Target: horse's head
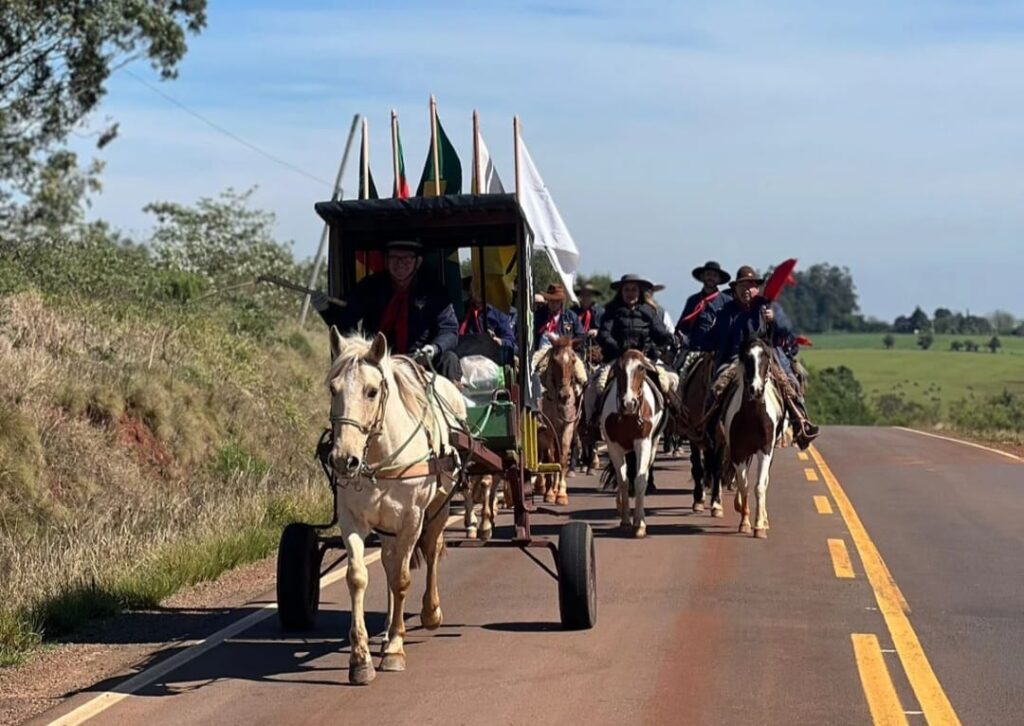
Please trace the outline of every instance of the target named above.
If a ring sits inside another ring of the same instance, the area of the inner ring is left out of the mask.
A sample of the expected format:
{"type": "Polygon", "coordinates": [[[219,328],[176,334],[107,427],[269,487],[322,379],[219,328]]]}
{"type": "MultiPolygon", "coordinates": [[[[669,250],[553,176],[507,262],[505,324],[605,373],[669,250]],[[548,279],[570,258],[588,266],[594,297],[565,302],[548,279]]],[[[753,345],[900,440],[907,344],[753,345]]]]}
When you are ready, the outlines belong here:
{"type": "Polygon", "coordinates": [[[744,389],[748,400],[758,401],[763,399],[768,381],[772,351],[768,343],[759,338],[751,338],[745,342],[741,349],[739,358],[743,365],[744,389]]]}
{"type": "Polygon", "coordinates": [[[575,396],[575,370],[578,359],[573,347],[580,341],[564,336],[555,340],[550,348],[549,357],[546,373],[548,390],[556,394],[558,402],[561,406],[568,406],[572,403],[575,396]]]}
{"type": "Polygon", "coordinates": [[[617,361],[614,373],[617,385],[618,404],[620,412],[624,414],[640,415],[643,399],[643,387],[648,372],[656,372],[655,368],[641,352],[633,350],[629,350],[622,354],[617,361]]]}
{"type": "Polygon", "coordinates": [[[327,382],[331,398],[331,421],[334,443],[329,455],[329,462],[337,475],[343,478],[356,478],[362,470],[371,440],[381,435],[389,389],[387,369],[389,365],[386,340],[380,333],[370,342],[359,336],[343,337],[333,325],[330,331],[332,362],[327,382]]]}

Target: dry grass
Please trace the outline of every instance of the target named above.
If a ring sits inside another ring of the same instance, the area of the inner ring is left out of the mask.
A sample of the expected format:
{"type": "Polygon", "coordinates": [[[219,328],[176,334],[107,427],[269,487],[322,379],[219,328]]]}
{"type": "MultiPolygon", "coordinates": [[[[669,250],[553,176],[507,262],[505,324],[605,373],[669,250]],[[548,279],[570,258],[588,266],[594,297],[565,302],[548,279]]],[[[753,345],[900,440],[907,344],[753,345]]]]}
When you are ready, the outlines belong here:
{"type": "Polygon", "coordinates": [[[119,314],[83,300],[55,307],[36,294],[23,293],[0,299],[0,662],[14,662],[43,637],[59,635],[87,619],[128,607],[154,604],[180,586],[218,575],[222,570],[271,552],[284,521],[325,516],[328,494],[310,454],[324,414],[325,396],[320,387],[327,350],[296,330],[285,331],[277,342],[261,343],[229,332],[215,320],[191,312],[154,321],[137,314],[119,314]]]}

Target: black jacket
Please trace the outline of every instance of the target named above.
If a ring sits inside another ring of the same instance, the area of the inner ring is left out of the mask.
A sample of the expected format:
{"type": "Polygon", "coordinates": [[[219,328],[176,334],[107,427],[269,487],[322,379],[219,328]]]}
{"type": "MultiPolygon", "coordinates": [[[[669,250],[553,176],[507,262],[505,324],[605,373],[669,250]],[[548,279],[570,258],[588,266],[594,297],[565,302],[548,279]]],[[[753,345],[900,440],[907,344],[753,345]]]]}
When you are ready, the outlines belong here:
{"type": "Polygon", "coordinates": [[[616,359],[627,350],[638,350],[646,354],[653,346],[666,346],[671,340],[671,335],[665,325],[661,315],[654,306],[641,303],[631,307],[617,300],[610,303],[606,308],[600,324],[597,339],[606,362],[616,359]]]}
{"type": "MultiPolygon", "coordinates": [[[[402,354],[411,353],[428,344],[436,346],[439,352],[454,350],[458,342],[458,321],[445,291],[437,284],[419,275],[413,283],[409,300],[408,344],[410,350],[393,352],[402,354]]],[[[391,279],[387,272],[370,275],[359,282],[346,297],[347,306],[343,308],[333,305],[320,314],[327,325],[335,325],[343,335],[353,333],[361,320],[364,334],[371,336],[379,331],[382,314],[392,295],[391,279]]]]}

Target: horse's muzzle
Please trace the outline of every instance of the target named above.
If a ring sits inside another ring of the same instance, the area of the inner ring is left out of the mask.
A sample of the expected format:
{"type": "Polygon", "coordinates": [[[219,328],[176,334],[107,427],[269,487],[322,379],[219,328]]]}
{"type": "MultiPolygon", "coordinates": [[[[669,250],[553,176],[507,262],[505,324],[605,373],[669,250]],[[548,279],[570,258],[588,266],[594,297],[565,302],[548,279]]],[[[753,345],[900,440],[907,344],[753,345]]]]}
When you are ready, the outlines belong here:
{"type": "Polygon", "coordinates": [[[354,455],[345,455],[333,450],[329,456],[329,462],[332,468],[338,476],[345,478],[353,478],[359,473],[361,465],[361,461],[359,457],[354,455]]]}

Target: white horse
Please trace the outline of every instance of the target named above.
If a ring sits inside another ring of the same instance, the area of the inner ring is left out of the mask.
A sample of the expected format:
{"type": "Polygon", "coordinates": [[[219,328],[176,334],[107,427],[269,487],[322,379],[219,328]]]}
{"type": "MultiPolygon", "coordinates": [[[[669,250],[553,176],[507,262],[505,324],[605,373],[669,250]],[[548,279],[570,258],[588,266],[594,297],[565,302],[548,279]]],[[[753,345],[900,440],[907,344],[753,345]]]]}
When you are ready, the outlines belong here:
{"type": "Polygon", "coordinates": [[[617,505],[621,527],[631,528],[633,536],[640,539],[646,536],[644,500],[649,474],[654,462],[656,451],[655,442],[665,420],[664,402],[648,379],[648,373],[658,374],[657,368],[639,351],[626,351],[618,360],[612,370],[614,395],[610,390],[601,403],[600,425],[603,438],[607,445],[609,459],[618,484],[617,505]],[[629,501],[631,489],[635,500],[632,521],[629,516],[629,501]]]}
{"type": "Polygon", "coordinates": [[[371,342],[359,336],[343,337],[332,327],[330,334],[333,360],[328,377],[334,443],[328,459],[338,479],[338,519],[348,555],[347,582],[352,602],[349,677],[352,684],[367,684],[375,678],[365,622],[364,599],[369,576],[364,557],[364,542],[373,530],[380,535],[382,560],[388,582],[388,618],[380,669],[384,671],[404,671],[405,604],[411,582],[410,567],[417,549],[424,555],[427,571],[421,619],[424,628],[437,629],[443,620],[436,578],[449,506],[446,493],[454,484],[459,466],[457,454],[449,445],[450,431],[466,418],[465,403],[457,388],[446,379],[425,372],[407,357],[389,357],[385,338],[379,334],[371,342]]]}
{"type": "Polygon", "coordinates": [[[766,538],[769,526],[766,504],[766,497],[774,448],[784,423],[784,407],[780,391],[772,376],[771,358],[773,354],[771,347],[762,340],[754,339],[744,344],[738,359],[737,381],[725,403],[722,419],[725,440],[726,468],[733,467],[737,488],[734,505],[741,518],[739,533],[751,533],[749,483],[751,477],[756,481],[753,534],[757,538],[766,538]]]}

